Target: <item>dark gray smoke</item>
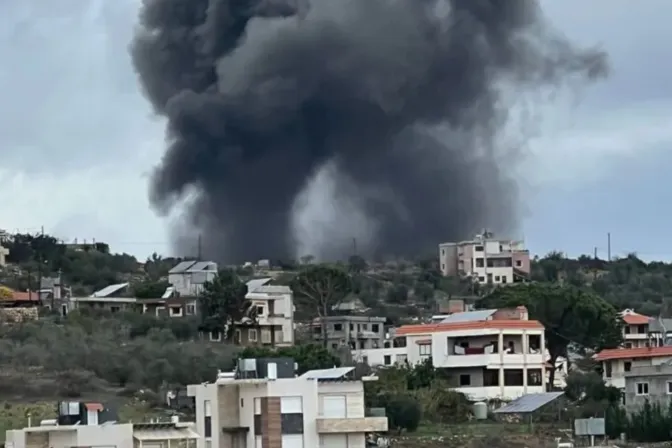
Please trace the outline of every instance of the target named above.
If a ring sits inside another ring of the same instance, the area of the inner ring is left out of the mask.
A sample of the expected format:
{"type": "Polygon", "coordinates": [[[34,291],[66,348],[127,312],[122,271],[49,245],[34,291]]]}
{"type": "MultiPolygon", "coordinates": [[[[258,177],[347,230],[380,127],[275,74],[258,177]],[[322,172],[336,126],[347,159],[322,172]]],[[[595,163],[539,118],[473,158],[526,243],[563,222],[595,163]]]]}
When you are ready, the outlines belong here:
{"type": "MultiPolygon", "coordinates": [[[[605,58],[601,52],[577,50],[546,24],[536,0],[313,0],[310,5],[277,0],[144,0],[140,18],[141,27],[132,45],[132,58],[147,96],[158,113],[168,118],[168,147],[151,185],[151,201],[161,212],[174,208],[187,195],[195,195],[188,207],[188,223],[203,235],[204,255],[225,261],[291,257],[302,235],[292,231],[292,206],[310,178],[328,163],[335,167],[337,196],[352,196],[376,230],[357,246],[367,254],[413,255],[446,240],[466,238],[479,229],[516,230],[519,211],[516,183],[508,173],[520,155],[497,138],[508,117],[504,91],[522,94],[571,79],[590,79],[605,72],[605,58]]],[[[340,257],[352,251],[352,238],[330,239],[327,233],[321,247],[322,257],[340,257]]],[[[344,212],[331,223],[332,229],[350,229],[351,216],[344,212]]]]}

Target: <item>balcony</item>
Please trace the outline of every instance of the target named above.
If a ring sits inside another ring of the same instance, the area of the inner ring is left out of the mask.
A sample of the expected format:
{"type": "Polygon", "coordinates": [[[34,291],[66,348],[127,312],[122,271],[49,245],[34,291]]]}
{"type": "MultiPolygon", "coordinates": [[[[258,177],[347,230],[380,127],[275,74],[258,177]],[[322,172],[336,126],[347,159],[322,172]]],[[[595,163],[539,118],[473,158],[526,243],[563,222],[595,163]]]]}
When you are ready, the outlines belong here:
{"type": "Polygon", "coordinates": [[[346,418],[319,418],[316,420],[317,432],[321,434],[365,433],[368,432],[386,432],[388,429],[388,421],[385,408],[366,408],[364,417],[346,418]]]}
{"type": "Polygon", "coordinates": [[[493,368],[503,366],[510,368],[522,367],[524,365],[539,365],[543,364],[543,355],[540,353],[532,353],[524,354],[518,353],[514,354],[504,353],[501,357],[499,353],[490,353],[486,354],[449,354],[439,359],[435,356],[436,367],[449,368],[484,367],[489,367],[493,368]]]}
{"type": "Polygon", "coordinates": [[[358,418],[318,418],[316,421],[318,434],[333,434],[356,433],[379,432],[386,432],[388,429],[388,421],[387,417],[362,417],[358,418]]]}

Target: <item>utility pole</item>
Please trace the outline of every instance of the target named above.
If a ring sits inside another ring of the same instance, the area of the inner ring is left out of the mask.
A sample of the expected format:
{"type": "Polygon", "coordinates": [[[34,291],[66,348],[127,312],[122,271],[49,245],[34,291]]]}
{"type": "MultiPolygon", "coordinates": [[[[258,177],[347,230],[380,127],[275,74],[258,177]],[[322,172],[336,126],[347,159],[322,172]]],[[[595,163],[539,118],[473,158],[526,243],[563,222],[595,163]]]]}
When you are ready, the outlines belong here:
{"type": "Polygon", "coordinates": [[[595,262],[594,273],[594,280],[598,279],[597,278],[597,274],[598,270],[597,266],[598,254],[598,248],[596,247],[594,247],[594,258],[595,262]]]}
{"type": "Polygon", "coordinates": [[[197,261],[202,261],[202,236],[199,232],[197,243],[197,261]]]}
{"type": "Polygon", "coordinates": [[[611,235],[609,231],[607,234],[607,259],[610,263],[611,261],[611,235]]]}

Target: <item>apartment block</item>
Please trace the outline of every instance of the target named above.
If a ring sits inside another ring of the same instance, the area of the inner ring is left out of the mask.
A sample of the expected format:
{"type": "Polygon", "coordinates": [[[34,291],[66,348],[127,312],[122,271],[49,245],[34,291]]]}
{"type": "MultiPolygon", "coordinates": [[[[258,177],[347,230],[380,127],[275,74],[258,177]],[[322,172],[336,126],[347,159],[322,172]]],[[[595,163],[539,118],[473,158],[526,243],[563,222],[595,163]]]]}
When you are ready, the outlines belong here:
{"type": "Polygon", "coordinates": [[[530,275],[530,255],[523,242],[507,239],[496,239],[490,233],[486,232],[469,241],[443,243],[439,245],[439,263],[441,272],[445,276],[471,276],[479,283],[498,284],[506,284],[527,281],[530,275]]]}
{"type": "Polygon", "coordinates": [[[374,416],[366,411],[364,403],[364,382],[350,379],[354,367],[309,371],[298,377],[294,375],[294,362],[290,359],[240,359],[236,371],[228,373],[219,373],[216,382],[188,386],[188,394],[195,399],[197,429],[203,436],[198,443],[198,448],[313,448],[317,447],[342,448],[365,448],[365,433],[386,431],[388,426],[383,410],[374,416]]]}
{"type": "Polygon", "coordinates": [[[377,317],[342,315],[336,316],[328,316],[324,318],[316,318],[312,324],[312,334],[315,341],[323,341],[323,321],[326,325],[327,339],[327,346],[336,349],[343,346],[348,346],[352,349],[369,349],[382,348],[386,339],[386,328],[385,324],[387,319],[383,317],[377,317]]]}
{"type": "Polygon", "coordinates": [[[602,375],[606,384],[617,388],[624,389],[626,385],[626,376],[634,370],[638,368],[653,367],[669,363],[672,363],[672,346],[663,346],[657,347],[649,346],[649,347],[609,349],[603,350],[595,355],[594,359],[601,364],[602,375]]]}
{"type": "Polygon", "coordinates": [[[403,362],[415,364],[430,360],[436,368],[445,369],[451,386],[475,400],[498,398],[508,400],[530,393],[540,393],[546,390],[546,358],[544,326],[536,320],[529,320],[526,307],[519,307],[514,309],[486,310],[458,313],[449,316],[437,323],[402,326],[395,330],[392,346],[380,349],[362,350],[352,350],[353,359],[375,365],[391,365],[403,362]]]}

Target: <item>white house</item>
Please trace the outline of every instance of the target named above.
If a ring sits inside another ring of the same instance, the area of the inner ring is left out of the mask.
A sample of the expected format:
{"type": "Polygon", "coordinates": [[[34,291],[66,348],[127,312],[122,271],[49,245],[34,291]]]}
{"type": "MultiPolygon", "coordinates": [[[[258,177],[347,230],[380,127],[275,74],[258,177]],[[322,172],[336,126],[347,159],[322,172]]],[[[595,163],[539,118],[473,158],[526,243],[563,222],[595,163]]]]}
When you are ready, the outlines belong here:
{"type": "Polygon", "coordinates": [[[250,280],[247,284],[248,292],[245,298],[251,301],[257,317],[256,328],[238,330],[235,336],[237,342],[244,345],[255,344],[273,344],[277,346],[290,346],[294,344],[294,310],[293,294],[289,286],[275,285],[268,285],[272,278],[250,280]]]}
{"type": "Polygon", "coordinates": [[[254,369],[229,373],[220,373],[216,382],[187,386],[188,395],[195,398],[197,431],[203,435],[196,448],[227,448],[246,447],[273,448],[313,448],[318,447],[341,448],[365,448],[365,432],[387,431],[387,418],[383,416],[369,417],[365,413],[363,381],[348,381],[347,376],[354,368],[339,368],[310,371],[297,378],[292,372],[285,372],[272,361],[263,367],[265,374],[261,374],[256,360],[241,360],[240,365],[253,365],[254,369]]]}
{"type": "Polygon", "coordinates": [[[635,368],[659,365],[669,363],[672,359],[672,346],[666,346],[654,347],[651,346],[647,347],[608,349],[600,352],[593,358],[597,361],[601,363],[603,378],[606,384],[623,389],[625,388],[625,375],[635,368]]]}
{"type": "Polygon", "coordinates": [[[546,388],[544,327],[540,322],[528,319],[527,308],[519,307],[513,310],[486,310],[453,314],[439,323],[402,326],[396,330],[395,337],[390,346],[382,349],[355,350],[351,353],[356,360],[367,362],[371,365],[387,365],[408,361],[411,365],[431,358],[434,367],[449,370],[450,385],[475,400],[499,398],[509,400],[528,393],[542,393],[546,388]]]}
{"type": "Polygon", "coordinates": [[[194,297],[199,295],[202,291],[205,283],[214,280],[218,272],[218,267],[217,263],[210,261],[186,261],[178,264],[169,271],[168,280],[174,290],[179,296],[188,297],[194,297]]]}

